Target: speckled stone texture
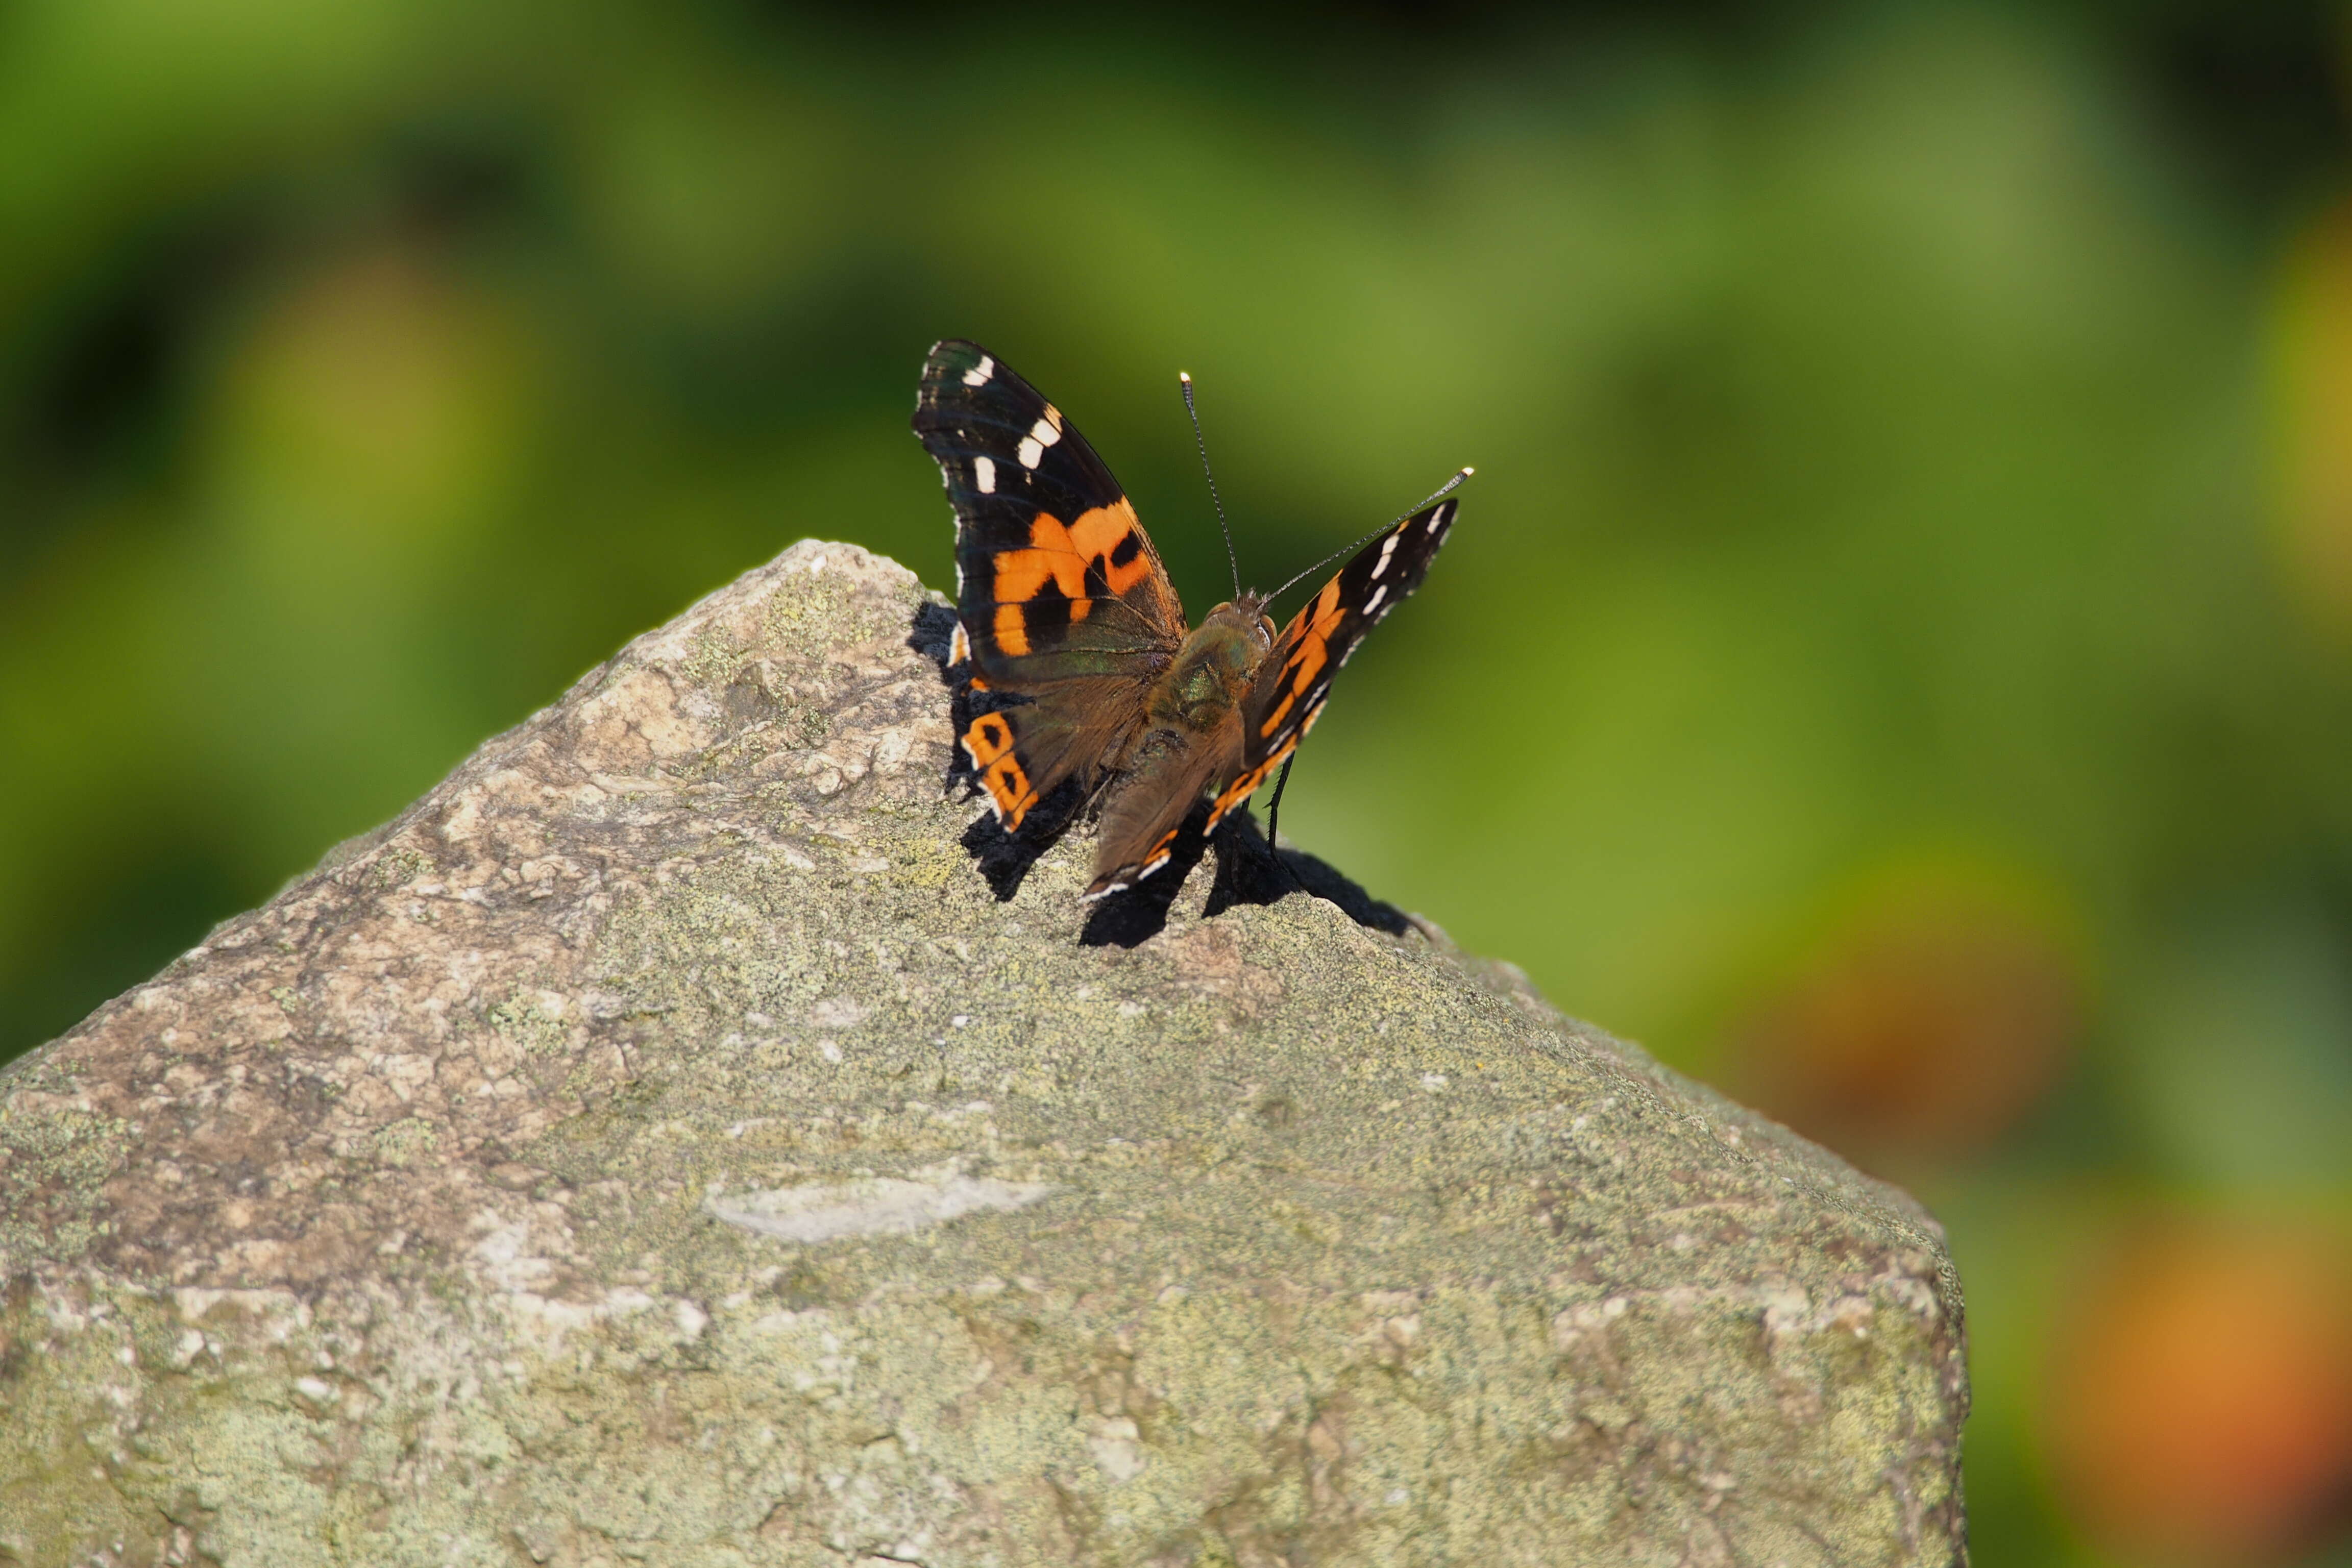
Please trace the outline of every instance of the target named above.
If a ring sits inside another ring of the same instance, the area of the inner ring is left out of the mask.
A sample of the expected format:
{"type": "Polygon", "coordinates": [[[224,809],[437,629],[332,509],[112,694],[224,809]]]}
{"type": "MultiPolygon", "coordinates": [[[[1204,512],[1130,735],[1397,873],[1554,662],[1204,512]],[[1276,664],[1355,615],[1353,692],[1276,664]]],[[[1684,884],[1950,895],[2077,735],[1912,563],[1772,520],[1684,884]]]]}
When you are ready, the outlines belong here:
{"type": "Polygon", "coordinates": [[[416,805],[0,1078],[0,1563],[300,1564],[1094,1565],[1942,1564],[1964,1560],[1958,1451],[1966,1400],[1959,1291],[1936,1226],[1906,1197],[1545,1005],[1509,970],[1464,958],[1433,929],[1371,930],[1306,894],[1206,912],[1211,865],[1196,869],[1161,931],[1132,948],[1080,944],[1081,829],[1000,904],[957,842],[973,808],[940,800],[948,694],[907,637],[923,592],[906,570],[848,546],[803,542],[635,643],[528,723],[492,741],[416,805]]]}

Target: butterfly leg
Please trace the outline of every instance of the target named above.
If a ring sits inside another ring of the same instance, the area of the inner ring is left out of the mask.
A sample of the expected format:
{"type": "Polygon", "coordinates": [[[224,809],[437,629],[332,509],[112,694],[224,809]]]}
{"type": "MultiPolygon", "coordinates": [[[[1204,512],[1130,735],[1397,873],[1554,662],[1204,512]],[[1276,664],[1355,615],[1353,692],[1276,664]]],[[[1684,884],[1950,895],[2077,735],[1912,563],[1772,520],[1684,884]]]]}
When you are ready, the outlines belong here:
{"type": "Polygon", "coordinates": [[[1296,758],[1295,753],[1285,761],[1268,807],[1266,839],[1270,852],[1294,885],[1302,892],[1309,891],[1297,871],[1282,856],[1278,847],[1277,831],[1279,804],[1296,758]]]}
{"type": "Polygon", "coordinates": [[[1268,807],[1267,840],[1270,847],[1276,847],[1279,804],[1295,760],[1295,755],[1285,761],[1268,807]]]}

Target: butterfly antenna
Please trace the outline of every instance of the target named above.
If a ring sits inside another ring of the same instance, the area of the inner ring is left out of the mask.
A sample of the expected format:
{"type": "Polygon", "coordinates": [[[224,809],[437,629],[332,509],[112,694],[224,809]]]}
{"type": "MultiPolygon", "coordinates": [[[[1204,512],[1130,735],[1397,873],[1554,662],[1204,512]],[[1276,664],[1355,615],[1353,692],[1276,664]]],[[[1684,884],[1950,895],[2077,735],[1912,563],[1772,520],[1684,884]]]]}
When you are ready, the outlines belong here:
{"type": "Polygon", "coordinates": [[[1288,588],[1339,557],[1349,553],[1401,521],[1418,513],[1451,493],[1475,474],[1475,468],[1465,466],[1423,501],[1398,517],[1374,529],[1299,573],[1265,597],[1269,605],[1288,588]]]}
{"type": "Polygon", "coordinates": [[[1234,549],[1222,500],[1218,494],[1205,449],[1205,443],[1195,406],[1193,384],[1189,374],[1180,370],[1179,376],[1184,403],[1195,434],[1197,447],[1228,551],[1229,562],[1233,573],[1234,598],[1239,601],[1243,595],[1234,549]]]}

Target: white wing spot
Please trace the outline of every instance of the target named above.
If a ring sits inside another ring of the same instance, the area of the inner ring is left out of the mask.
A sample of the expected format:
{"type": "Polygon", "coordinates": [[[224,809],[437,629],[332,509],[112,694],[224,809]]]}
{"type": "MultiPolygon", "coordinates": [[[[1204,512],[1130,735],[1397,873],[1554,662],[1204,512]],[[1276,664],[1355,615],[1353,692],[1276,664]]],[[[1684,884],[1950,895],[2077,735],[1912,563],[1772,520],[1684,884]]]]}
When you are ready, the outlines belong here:
{"type": "Polygon", "coordinates": [[[984,384],[990,380],[995,367],[992,356],[984,355],[976,367],[963,374],[962,379],[964,385],[976,387],[984,384]]]}
{"type": "MultiPolygon", "coordinates": [[[[1048,403],[1045,409],[1045,418],[1052,426],[1056,435],[1061,431],[1063,424],[1062,417],[1055,406],[1048,403]]],[[[1054,437],[1041,437],[1047,445],[1051,445],[1054,437]]]]}
{"type": "Polygon", "coordinates": [[[987,494],[993,493],[995,489],[995,465],[992,458],[986,456],[979,456],[974,458],[973,465],[976,487],[981,493],[987,494]]]}
{"type": "MultiPolygon", "coordinates": [[[[1388,586],[1384,584],[1377,584],[1363,607],[1363,613],[1369,616],[1376,612],[1385,597],[1388,586]]],[[[1376,565],[1374,574],[1377,577],[1379,568],[1376,565]]],[[[1381,562],[1385,564],[1385,555],[1381,562]]]]}
{"type": "MultiPolygon", "coordinates": [[[[1030,433],[1020,443],[1017,453],[1019,460],[1024,468],[1034,469],[1042,459],[1044,449],[1058,442],[1062,434],[1059,426],[1048,419],[1040,417],[1034,425],[1030,433]]],[[[1048,414],[1053,413],[1049,405],[1048,414]]]]}
{"type": "Polygon", "coordinates": [[[1370,576],[1376,580],[1381,575],[1391,558],[1402,535],[1402,531],[1391,534],[1383,542],[1381,553],[1371,571],[1370,576]]]}

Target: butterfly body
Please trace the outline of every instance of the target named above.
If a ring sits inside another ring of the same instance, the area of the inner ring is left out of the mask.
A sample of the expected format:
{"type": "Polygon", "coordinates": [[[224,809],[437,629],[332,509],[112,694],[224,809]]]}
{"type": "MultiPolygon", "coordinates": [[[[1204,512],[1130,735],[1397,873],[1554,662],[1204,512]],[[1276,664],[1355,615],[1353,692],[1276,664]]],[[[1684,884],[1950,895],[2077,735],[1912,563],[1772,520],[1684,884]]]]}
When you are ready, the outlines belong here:
{"type": "Polygon", "coordinates": [[[1244,593],[1191,626],[1149,537],[1109,469],[1054,405],[977,344],[951,340],[935,345],[925,365],[913,426],[940,467],[956,515],[958,606],[948,673],[957,681],[957,753],[949,776],[979,789],[1005,831],[1015,834],[1045,798],[1071,779],[1099,809],[1100,838],[1087,897],[1118,891],[1169,865],[1179,831],[1197,802],[1210,797],[1209,828],[1243,803],[1287,759],[1320,711],[1331,677],[1362,634],[1418,585],[1454,518],[1453,501],[1423,508],[1365,546],[1288,625],[1277,630],[1263,596],[1244,593]]]}
{"type": "Polygon", "coordinates": [[[1154,720],[1205,734],[1234,717],[1272,649],[1277,632],[1251,599],[1216,606],[1181,645],[1168,672],[1154,684],[1146,706],[1154,720]]]}

